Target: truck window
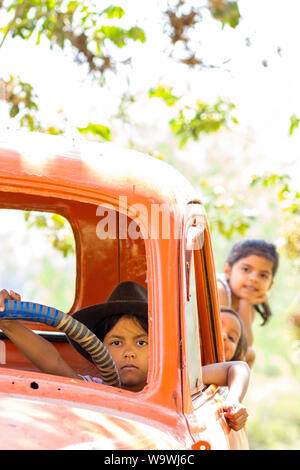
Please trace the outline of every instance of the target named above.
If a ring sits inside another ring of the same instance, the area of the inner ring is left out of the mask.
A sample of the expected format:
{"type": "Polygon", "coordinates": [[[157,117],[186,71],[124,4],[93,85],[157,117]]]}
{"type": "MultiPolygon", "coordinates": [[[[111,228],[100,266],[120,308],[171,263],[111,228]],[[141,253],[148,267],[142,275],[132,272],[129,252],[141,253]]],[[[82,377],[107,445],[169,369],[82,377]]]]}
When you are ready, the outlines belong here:
{"type": "Polygon", "coordinates": [[[187,294],[188,296],[186,306],[186,318],[187,340],[187,355],[189,374],[190,389],[192,394],[196,393],[201,390],[202,386],[201,352],[199,321],[198,315],[197,300],[195,277],[194,252],[192,251],[186,251],[187,271],[187,294]]]}
{"type": "Polygon", "coordinates": [[[186,345],[190,387],[192,395],[196,394],[203,389],[202,378],[202,365],[217,362],[221,356],[222,351],[218,349],[220,341],[223,345],[217,323],[217,307],[213,302],[215,299],[212,292],[211,279],[213,275],[213,267],[207,263],[208,241],[208,233],[199,226],[189,226],[186,238],[185,260],[186,264],[186,284],[187,290],[186,309],[186,345]]]}
{"type": "Polygon", "coordinates": [[[11,289],[21,294],[23,300],[27,300],[51,306],[68,313],[74,301],[76,276],[76,264],[74,250],[75,243],[72,230],[67,220],[60,215],[52,213],[35,211],[30,212],[13,209],[0,209],[0,238],[1,248],[0,289],[11,289]]]}

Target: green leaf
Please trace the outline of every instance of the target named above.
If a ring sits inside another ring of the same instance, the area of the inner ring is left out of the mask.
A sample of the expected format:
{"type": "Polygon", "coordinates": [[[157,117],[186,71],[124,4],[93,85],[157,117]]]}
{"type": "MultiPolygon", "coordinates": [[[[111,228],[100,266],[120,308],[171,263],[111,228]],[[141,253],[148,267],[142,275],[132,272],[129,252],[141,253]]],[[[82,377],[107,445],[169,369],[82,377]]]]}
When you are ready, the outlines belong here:
{"type": "Polygon", "coordinates": [[[166,88],[162,86],[158,86],[157,88],[151,88],[148,93],[149,97],[151,98],[155,97],[163,99],[163,100],[167,105],[168,106],[174,106],[175,103],[179,100],[180,100],[180,97],[176,96],[172,93],[173,88],[172,87],[166,88]]]}
{"type": "Polygon", "coordinates": [[[129,37],[135,41],[141,41],[143,44],[146,40],[145,32],[140,28],[136,26],[131,28],[130,28],[128,32],[128,37],[129,37]]]}
{"type": "Polygon", "coordinates": [[[38,215],[37,217],[36,215],[35,221],[31,224],[35,225],[40,228],[44,228],[48,226],[46,217],[42,215],[38,215]]]}
{"type": "Polygon", "coordinates": [[[290,118],[290,124],[289,131],[289,135],[292,135],[295,129],[299,127],[300,120],[294,113],[290,118]]]}
{"type": "Polygon", "coordinates": [[[67,11],[69,12],[73,12],[78,8],[79,4],[79,2],[77,1],[73,1],[73,0],[69,2],[67,6],[67,11]]]}
{"type": "Polygon", "coordinates": [[[61,216],[60,215],[55,213],[55,214],[52,215],[51,219],[54,223],[55,228],[59,230],[60,229],[64,228],[65,224],[65,219],[61,216]]]}
{"type": "Polygon", "coordinates": [[[178,116],[170,120],[169,125],[170,123],[171,130],[178,139],[180,148],[181,148],[190,140],[198,141],[203,136],[201,135],[217,132],[231,120],[231,111],[235,106],[231,103],[227,103],[220,99],[214,104],[210,105],[199,100],[197,102],[195,108],[192,108],[187,106],[179,111],[178,116]]]}
{"type": "Polygon", "coordinates": [[[29,220],[31,213],[30,211],[26,211],[24,214],[24,220],[27,222],[29,220]]]}
{"type": "Polygon", "coordinates": [[[111,5],[102,12],[105,13],[109,19],[116,18],[120,19],[125,13],[123,9],[120,7],[111,5]]]}
{"type": "Polygon", "coordinates": [[[237,1],[225,0],[222,1],[218,0],[210,0],[210,4],[209,8],[211,13],[214,18],[222,22],[223,28],[227,24],[234,29],[238,25],[241,17],[239,10],[237,1]]]}
{"type": "Polygon", "coordinates": [[[116,45],[120,48],[121,48],[126,45],[125,44],[126,32],[124,29],[114,26],[110,26],[106,25],[108,26],[101,26],[100,30],[106,38],[110,40],[116,45]]]}
{"type": "Polygon", "coordinates": [[[91,133],[92,134],[101,138],[106,141],[110,141],[111,139],[111,131],[109,127],[97,124],[89,123],[87,127],[83,128],[77,128],[80,133],[85,134],[91,133]]]}
{"type": "Polygon", "coordinates": [[[15,117],[19,112],[19,106],[18,104],[14,104],[11,108],[9,113],[10,117],[15,117]]]}

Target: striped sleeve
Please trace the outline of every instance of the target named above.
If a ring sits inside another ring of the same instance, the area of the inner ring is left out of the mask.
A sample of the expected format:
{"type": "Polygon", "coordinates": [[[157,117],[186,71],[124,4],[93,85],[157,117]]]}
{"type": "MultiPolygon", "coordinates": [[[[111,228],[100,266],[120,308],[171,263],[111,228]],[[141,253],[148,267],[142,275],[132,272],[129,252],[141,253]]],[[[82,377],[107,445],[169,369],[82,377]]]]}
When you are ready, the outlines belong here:
{"type": "Polygon", "coordinates": [[[103,382],[101,378],[97,377],[92,377],[88,375],[84,376],[78,374],[78,376],[84,380],[84,381],[88,382],[92,382],[102,384],[103,382]]]}

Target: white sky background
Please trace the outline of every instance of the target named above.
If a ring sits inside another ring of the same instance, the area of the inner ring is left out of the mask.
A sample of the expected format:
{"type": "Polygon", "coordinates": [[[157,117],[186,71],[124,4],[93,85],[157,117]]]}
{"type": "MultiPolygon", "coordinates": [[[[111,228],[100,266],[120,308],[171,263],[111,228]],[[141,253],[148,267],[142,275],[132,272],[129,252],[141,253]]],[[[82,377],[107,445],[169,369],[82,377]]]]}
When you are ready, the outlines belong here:
{"type": "MultiPolygon", "coordinates": [[[[151,5],[142,0],[121,0],[113,3],[124,7],[126,13],[119,26],[131,26],[137,22],[146,32],[147,40],[145,44],[134,43],[132,47],[133,52],[132,67],[126,71],[130,76],[130,88],[132,92],[141,93],[160,83],[166,86],[174,86],[174,92],[185,93],[186,100],[196,97],[212,103],[218,97],[226,98],[236,105],[236,115],[240,124],[234,127],[239,133],[251,128],[254,138],[254,152],[265,157],[259,164],[270,170],[293,164],[293,175],[299,159],[300,129],[288,136],[290,115],[297,114],[300,118],[300,69],[299,58],[300,30],[298,25],[300,14],[300,2],[296,0],[240,0],[239,6],[242,17],[239,27],[233,29],[227,26],[222,30],[221,24],[206,14],[194,34],[194,39],[199,48],[199,56],[208,64],[220,65],[219,68],[203,71],[192,71],[167,59],[163,50],[169,46],[167,37],[162,35],[162,24],[161,11],[165,1],[151,0],[151,5]],[[246,38],[250,38],[251,46],[247,47],[245,43],[246,38]],[[268,67],[263,67],[262,60],[267,60],[268,67]],[[281,50],[281,55],[276,51],[279,46],[281,50]]],[[[116,76],[111,76],[106,89],[91,83],[86,74],[86,68],[73,63],[71,56],[55,47],[51,52],[47,41],[43,40],[40,46],[35,46],[35,38],[29,41],[8,38],[0,51],[0,76],[17,75],[34,86],[42,114],[52,124],[59,126],[59,120],[66,116],[70,126],[85,126],[90,122],[109,125],[109,119],[116,110],[120,93],[127,88],[125,70],[116,76]],[[64,111],[61,115],[57,113],[60,108],[64,111]]],[[[162,120],[161,105],[155,105],[151,99],[152,104],[134,108],[141,123],[146,122],[156,125],[162,120]]],[[[188,146],[184,153],[186,158],[192,157],[196,147],[197,155],[201,154],[201,141],[193,150],[188,146]]],[[[6,112],[5,105],[0,102],[0,118],[5,120],[6,112]]],[[[129,51],[125,48],[117,52],[123,58],[128,57],[129,51]]]]}

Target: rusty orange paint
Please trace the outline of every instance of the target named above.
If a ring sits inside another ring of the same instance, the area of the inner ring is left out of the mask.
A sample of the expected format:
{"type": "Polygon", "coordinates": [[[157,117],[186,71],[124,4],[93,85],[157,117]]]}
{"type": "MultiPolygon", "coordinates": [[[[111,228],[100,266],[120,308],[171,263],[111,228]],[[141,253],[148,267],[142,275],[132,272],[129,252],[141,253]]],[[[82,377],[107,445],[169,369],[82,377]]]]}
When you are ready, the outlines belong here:
{"type": "MultiPolygon", "coordinates": [[[[0,139],[0,208],[35,210],[56,212],[67,218],[74,232],[77,264],[75,298],[70,314],[83,307],[104,301],[117,283],[124,280],[135,280],[148,287],[150,355],[147,386],[139,393],[73,379],[42,374],[21,354],[9,340],[5,339],[6,363],[0,366],[0,425],[2,449],[59,449],[63,448],[110,449],[224,449],[247,448],[248,444],[245,429],[237,433],[230,430],[221,412],[222,398],[214,384],[201,390],[197,397],[192,397],[188,377],[185,319],[187,285],[185,235],[188,225],[197,225],[197,217],[204,217],[205,231],[205,252],[195,253],[196,279],[197,291],[203,293],[197,297],[201,336],[201,350],[202,364],[224,360],[213,254],[207,218],[199,197],[189,182],[175,169],[152,157],[106,144],[99,144],[44,135],[21,133],[0,139]],[[118,230],[116,237],[102,240],[97,236],[97,225],[103,216],[97,215],[97,208],[102,207],[116,217],[118,228],[120,217],[127,227],[137,222],[131,208],[141,205],[149,215],[154,204],[162,208],[159,219],[140,217],[138,226],[142,236],[136,239],[122,238],[118,230]],[[162,216],[167,216],[170,223],[170,236],[164,238],[162,216]],[[201,273],[206,270],[206,281],[201,273]]],[[[95,369],[67,343],[54,344],[64,359],[79,373],[95,375],[95,369]]],[[[26,323],[33,329],[46,331],[52,328],[26,323]]]]}

